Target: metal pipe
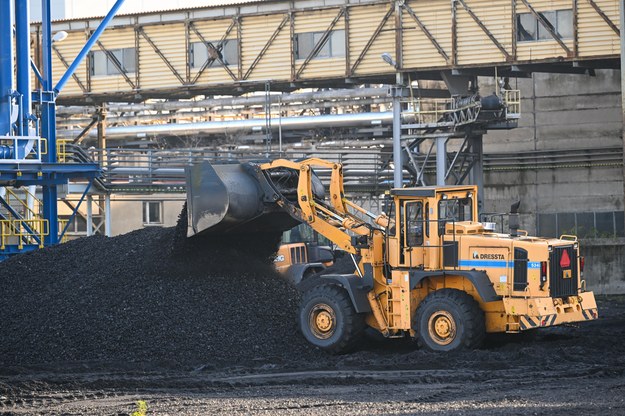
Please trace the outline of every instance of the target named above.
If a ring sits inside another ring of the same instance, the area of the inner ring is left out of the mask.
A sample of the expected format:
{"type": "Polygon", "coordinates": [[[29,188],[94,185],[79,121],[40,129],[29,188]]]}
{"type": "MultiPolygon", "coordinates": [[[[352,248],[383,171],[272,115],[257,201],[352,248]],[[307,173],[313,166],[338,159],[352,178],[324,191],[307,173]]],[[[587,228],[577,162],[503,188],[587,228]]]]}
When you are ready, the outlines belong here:
{"type": "Polygon", "coordinates": [[[105,236],[107,237],[111,237],[112,235],[112,229],[111,206],[111,198],[110,194],[106,194],[104,197],[105,201],[104,207],[105,223],[105,236]]]}
{"type": "Polygon", "coordinates": [[[436,174],[437,186],[445,186],[446,162],[446,147],[447,137],[440,137],[436,139],[436,174]]]}
{"type": "Polygon", "coordinates": [[[11,130],[11,122],[10,118],[11,112],[11,92],[13,88],[13,52],[12,41],[13,37],[12,12],[12,0],[0,0],[0,38],[0,76],[0,137],[9,134],[11,130]]]}
{"type": "MultiPolygon", "coordinates": [[[[242,97],[232,97],[214,98],[195,101],[188,100],[184,101],[177,101],[155,102],[135,104],[119,104],[109,103],[109,112],[132,112],[150,110],[156,111],[189,109],[198,108],[227,106],[232,107],[263,106],[265,103],[265,94],[242,97]]],[[[355,89],[342,89],[322,91],[317,91],[283,94],[277,94],[269,95],[269,99],[272,104],[308,103],[312,101],[342,100],[349,99],[378,96],[383,97],[388,97],[388,88],[357,88],[355,89]]],[[[84,114],[86,106],[65,106],[60,111],[63,115],[68,114],[84,114]]]]}
{"type": "MultiPolygon", "coordinates": [[[[176,120],[202,118],[205,120],[215,116],[225,116],[229,117],[244,112],[250,114],[253,112],[248,110],[255,110],[255,107],[239,108],[235,109],[231,108],[223,107],[218,109],[214,108],[210,109],[204,108],[197,111],[176,111],[175,113],[165,112],[147,112],[139,111],[126,113],[108,110],[111,115],[107,115],[107,120],[111,123],[150,123],[160,120],[169,120],[176,117],[176,120]]],[[[383,98],[370,99],[366,98],[357,100],[347,101],[313,102],[303,104],[291,105],[283,108],[290,112],[300,112],[303,110],[333,108],[379,104],[385,104],[390,103],[389,99],[383,98]]],[[[89,123],[93,117],[93,110],[89,107],[84,107],[80,113],[63,113],[60,118],[57,111],[57,125],[71,123],[78,125],[89,123]],[[77,115],[82,115],[82,117],[74,117],[77,115]]],[[[58,111],[65,111],[63,107],[59,107],[58,111]]]]}
{"type": "Polygon", "coordinates": [[[72,63],[58,82],[54,88],[55,93],[58,94],[62,89],[81,63],[115,15],[125,0],[117,0],[116,2],[105,17],[78,54],[72,63]]]}
{"type": "Polygon", "coordinates": [[[22,135],[29,135],[29,121],[31,109],[30,43],[30,16],[29,1],[15,1],[16,50],[17,76],[17,90],[21,96],[21,104],[18,125],[22,135]]]}
{"type": "MultiPolygon", "coordinates": [[[[231,134],[243,132],[259,132],[265,127],[265,119],[260,119],[210,122],[154,125],[144,126],[128,126],[107,128],[107,139],[134,138],[144,138],[154,136],[164,136],[171,135],[182,136],[200,133],[205,134],[231,134]]],[[[393,115],[390,111],[381,113],[363,113],[336,115],[309,116],[282,118],[280,127],[284,130],[297,130],[314,129],[326,127],[347,127],[388,125],[392,123],[393,115]]],[[[64,138],[72,138],[78,135],[83,130],[77,129],[70,130],[58,130],[58,136],[64,138]]],[[[92,130],[87,136],[94,138],[97,133],[92,130]]],[[[280,126],[273,125],[272,129],[276,129],[280,126]]]]}
{"type": "Polygon", "coordinates": [[[394,172],[394,177],[393,184],[395,188],[400,188],[403,186],[402,163],[401,133],[401,111],[400,90],[399,88],[395,88],[393,99],[393,150],[394,172]]]}
{"type": "Polygon", "coordinates": [[[86,216],[87,216],[86,220],[87,224],[86,225],[86,230],[87,236],[92,236],[93,234],[93,198],[91,194],[87,194],[86,216]]]}

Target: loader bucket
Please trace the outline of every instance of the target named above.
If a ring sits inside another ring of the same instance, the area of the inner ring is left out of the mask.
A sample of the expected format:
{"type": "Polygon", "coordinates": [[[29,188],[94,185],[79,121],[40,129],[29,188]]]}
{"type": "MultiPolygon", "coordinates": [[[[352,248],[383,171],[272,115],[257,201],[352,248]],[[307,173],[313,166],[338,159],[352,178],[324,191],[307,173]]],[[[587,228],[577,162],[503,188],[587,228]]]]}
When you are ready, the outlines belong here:
{"type": "Polygon", "coordinates": [[[187,208],[188,222],[187,237],[202,234],[246,233],[257,232],[281,232],[289,229],[300,223],[274,203],[275,199],[269,198],[260,181],[264,180],[264,175],[257,176],[250,165],[237,163],[212,165],[208,162],[197,163],[187,167],[187,208]]]}

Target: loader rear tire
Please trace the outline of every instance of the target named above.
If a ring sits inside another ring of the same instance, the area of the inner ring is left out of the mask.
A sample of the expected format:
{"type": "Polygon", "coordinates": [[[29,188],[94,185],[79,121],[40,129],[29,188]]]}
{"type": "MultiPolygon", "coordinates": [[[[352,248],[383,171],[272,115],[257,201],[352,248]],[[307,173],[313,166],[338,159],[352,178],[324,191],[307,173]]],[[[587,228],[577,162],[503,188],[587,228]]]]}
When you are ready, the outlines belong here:
{"type": "Polygon", "coordinates": [[[413,324],[417,334],[417,341],[419,346],[434,351],[451,351],[463,349],[475,349],[481,345],[485,337],[485,321],[484,314],[475,300],[466,293],[455,289],[442,289],[429,294],[418,307],[413,324]]]}
{"type": "Polygon", "coordinates": [[[319,348],[334,354],[340,354],[349,351],[360,338],[365,327],[364,317],[355,311],[348,293],[341,286],[322,284],[311,288],[303,293],[298,320],[300,330],[307,341],[319,348]]]}

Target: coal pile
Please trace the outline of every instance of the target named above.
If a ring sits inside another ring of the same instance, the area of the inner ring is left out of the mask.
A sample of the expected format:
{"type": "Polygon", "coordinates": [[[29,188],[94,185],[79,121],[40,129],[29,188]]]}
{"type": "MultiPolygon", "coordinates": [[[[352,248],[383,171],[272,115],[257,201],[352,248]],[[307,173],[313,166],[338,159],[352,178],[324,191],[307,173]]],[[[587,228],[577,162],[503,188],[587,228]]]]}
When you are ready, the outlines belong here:
{"type": "Polygon", "coordinates": [[[180,223],[177,228],[148,228],[113,238],[94,236],[12,258],[0,264],[0,321],[3,327],[0,342],[0,366],[21,366],[79,361],[127,364],[148,363],[164,366],[213,366],[273,362],[295,356],[302,358],[319,353],[312,350],[299,335],[295,323],[298,295],[296,289],[274,272],[270,259],[279,241],[279,235],[243,235],[185,239],[185,223],[180,223]]]}

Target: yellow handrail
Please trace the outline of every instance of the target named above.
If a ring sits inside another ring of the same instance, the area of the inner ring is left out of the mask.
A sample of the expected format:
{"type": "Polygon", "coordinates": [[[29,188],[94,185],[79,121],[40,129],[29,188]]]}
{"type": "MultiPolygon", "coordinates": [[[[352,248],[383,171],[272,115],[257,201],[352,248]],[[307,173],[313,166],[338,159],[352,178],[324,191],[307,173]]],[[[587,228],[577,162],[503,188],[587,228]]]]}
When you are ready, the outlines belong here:
{"type": "Polygon", "coordinates": [[[6,248],[7,240],[13,235],[12,230],[12,221],[10,220],[0,220],[0,249],[4,250],[6,248]]]}
{"type": "Polygon", "coordinates": [[[38,237],[39,243],[38,242],[40,248],[44,248],[44,237],[49,234],[48,220],[44,219],[17,219],[13,221],[14,234],[18,239],[18,248],[23,250],[24,240],[32,241],[33,237],[38,237]],[[32,232],[26,230],[26,226],[32,230],[32,232]]]}
{"type": "MultiPolygon", "coordinates": [[[[67,224],[69,220],[67,219],[59,219],[58,222],[58,226],[59,232],[62,232],[67,224]]],[[[64,243],[68,241],[68,236],[66,232],[61,239],[60,243],[64,243]]]]}
{"type": "MultiPolygon", "coordinates": [[[[11,188],[5,187],[7,194],[6,200],[9,205],[11,200],[10,196],[13,196],[15,201],[19,202],[34,218],[39,217],[36,211],[27,205],[29,204],[23,200],[25,199],[20,198],[11,188]]],[[[29,192],[27,188],[22,188],[23,192],[24,192],[26,197],[31,196],[35,202],[41,205],[41,201],[35,197],[36,196],[29,192]]]]}
{"type": "Polygon", "coordinates": [[[67,144],[71,143],[74,140],[68,139],[58,139],[56,143],[57,145],[57,161],[60,163],[66,163],[68,162],[68,158],[71,154],[72,153],[67,151],[67,144]]]}

